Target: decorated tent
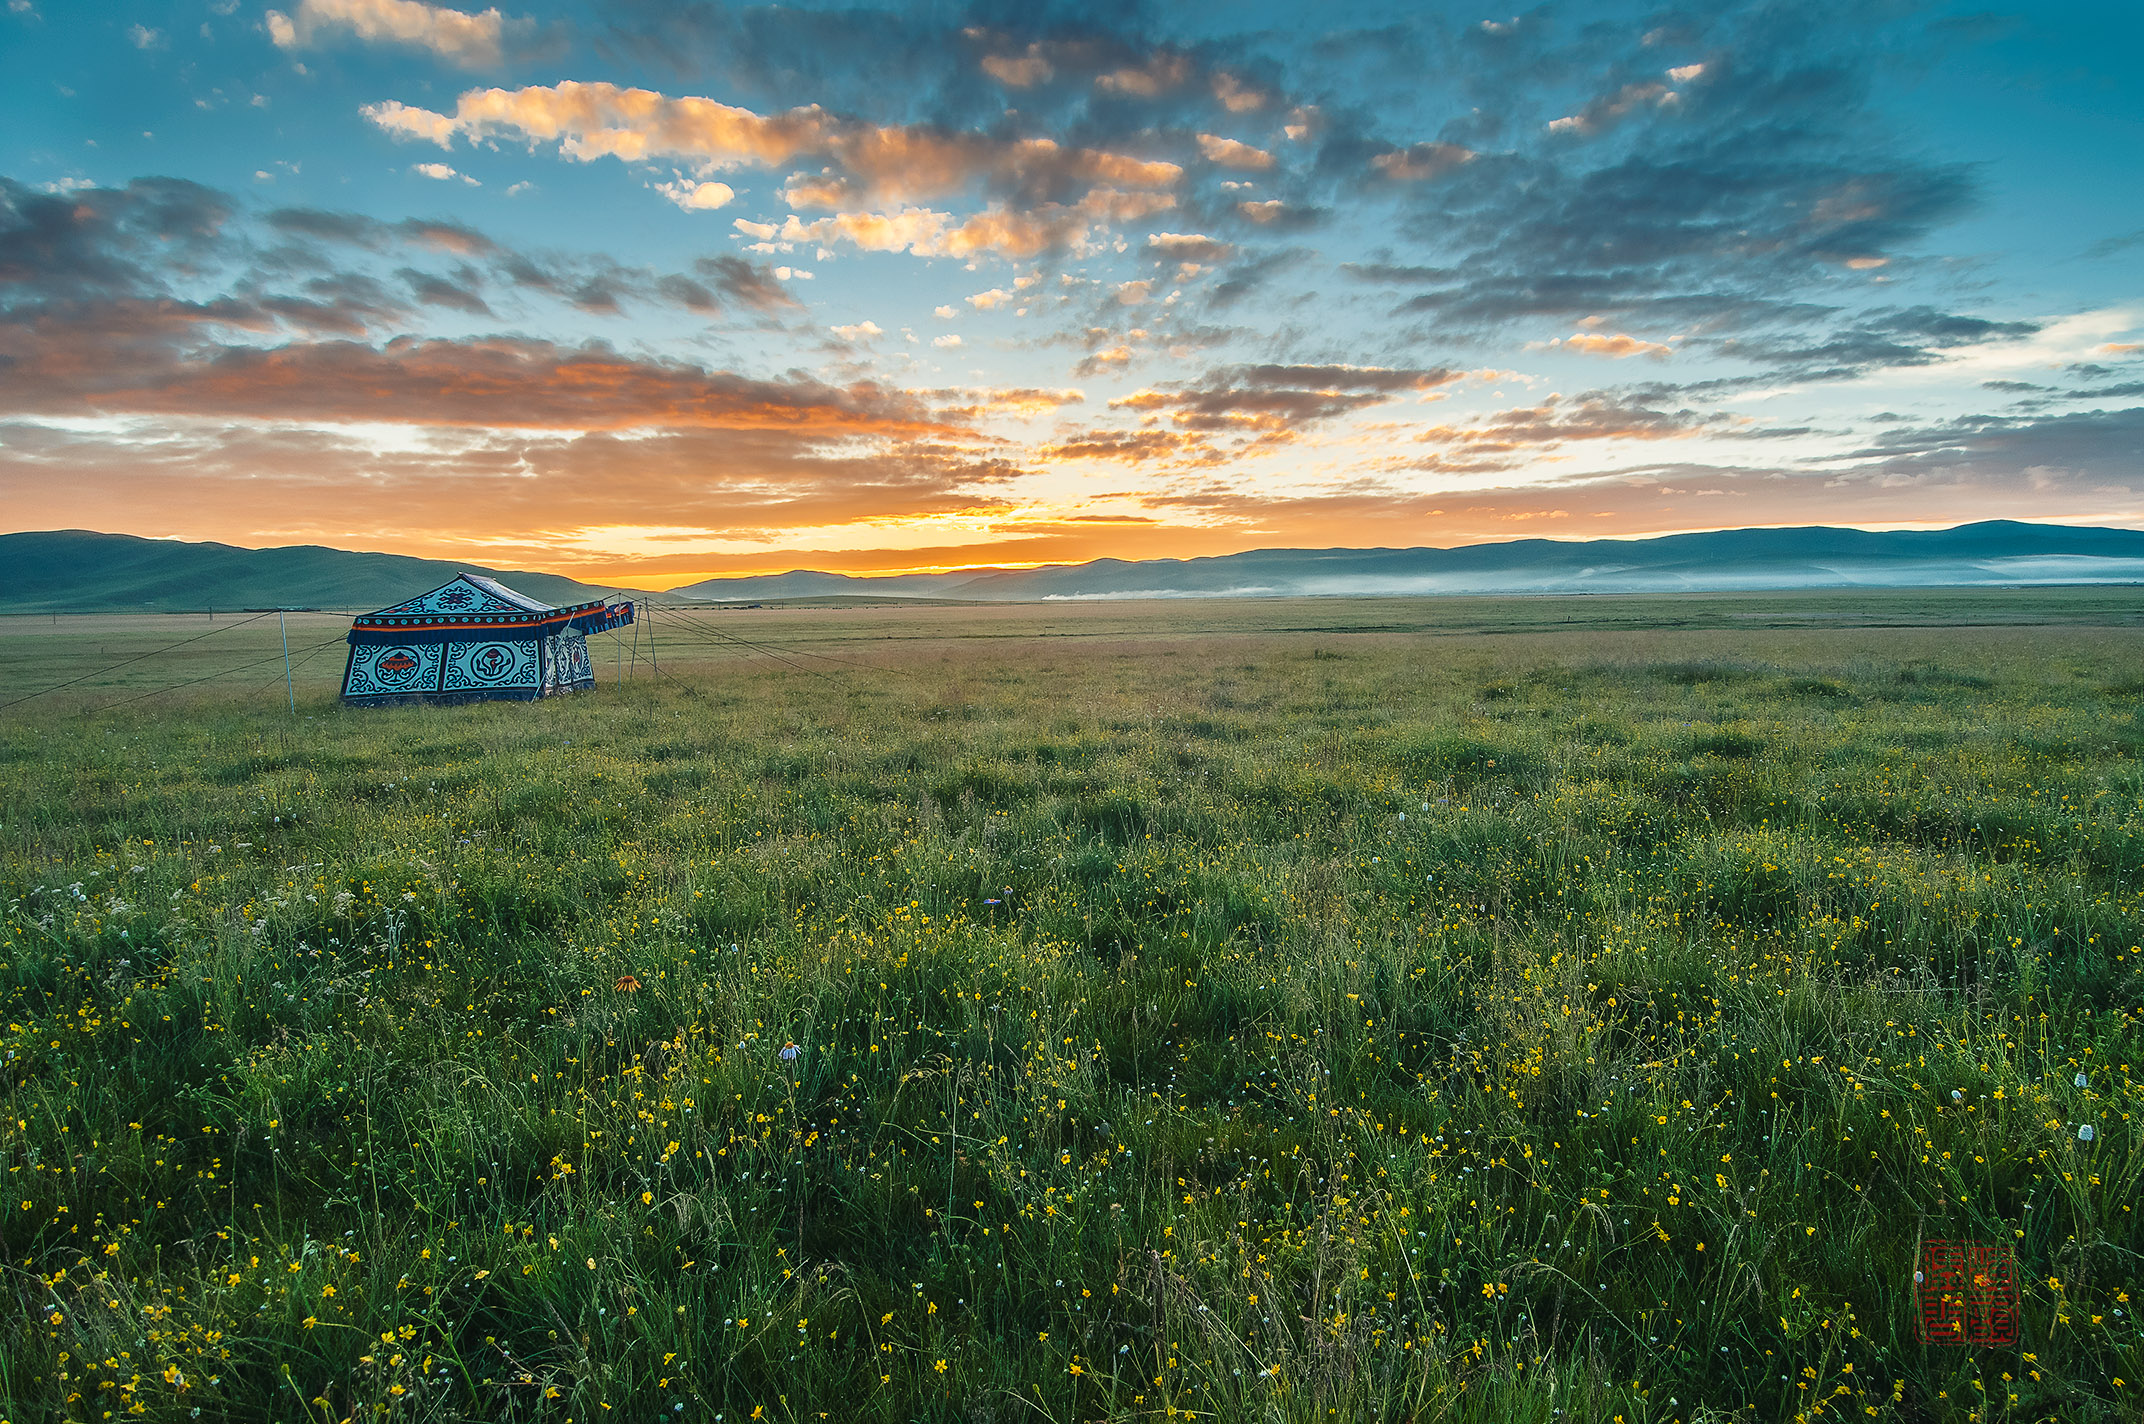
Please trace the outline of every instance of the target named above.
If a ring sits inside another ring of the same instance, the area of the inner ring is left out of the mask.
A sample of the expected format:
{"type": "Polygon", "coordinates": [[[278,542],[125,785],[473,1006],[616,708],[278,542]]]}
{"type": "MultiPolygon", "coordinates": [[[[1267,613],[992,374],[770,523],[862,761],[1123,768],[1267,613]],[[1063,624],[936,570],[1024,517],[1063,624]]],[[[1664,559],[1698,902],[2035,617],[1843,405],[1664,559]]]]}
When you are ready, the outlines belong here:
{"type": "Polygon", "coordinates": [[[554,609],[486,577],[462,573],[453,581],[418,598],[356,618],[348,637],[351,649],[342,691],[345,702],[358,705],[386,705],[408,701],[455,702],[489,699],[525,700],[592,688],[595,683],[585,635],[632,624],[634,604],[600,600],[554,609]]]}

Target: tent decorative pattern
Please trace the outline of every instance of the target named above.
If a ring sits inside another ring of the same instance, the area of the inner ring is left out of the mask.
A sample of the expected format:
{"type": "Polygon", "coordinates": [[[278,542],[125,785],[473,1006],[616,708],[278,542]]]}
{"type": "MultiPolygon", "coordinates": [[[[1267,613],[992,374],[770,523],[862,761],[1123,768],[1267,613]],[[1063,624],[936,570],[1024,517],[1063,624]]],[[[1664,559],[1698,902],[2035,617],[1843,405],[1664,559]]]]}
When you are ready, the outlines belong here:
{"type": "Polygon", "coordinates": [[[593,688],[594,678],[585,635],[633,624],[635,605],[598,600],[560,608],[543,604],[484,576],[463,573],[448,584],[400,604],[355,618],[348,639],[351,649],[343,690],[344,701],[357,705],[387,705],[411,701],[452,702],[498,698],[524,700],[593,688]]]}

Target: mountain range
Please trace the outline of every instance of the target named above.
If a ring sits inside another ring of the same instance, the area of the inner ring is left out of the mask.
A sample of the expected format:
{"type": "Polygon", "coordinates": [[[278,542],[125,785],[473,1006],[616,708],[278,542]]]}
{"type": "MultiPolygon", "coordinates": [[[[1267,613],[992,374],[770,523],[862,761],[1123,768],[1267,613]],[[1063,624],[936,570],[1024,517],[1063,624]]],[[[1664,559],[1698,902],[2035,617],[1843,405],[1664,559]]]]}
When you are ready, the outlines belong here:
{"type": "Polygon", "coordinates": [[[920,597],[984,601],[1079,600],[1190,597],[1372,596],[1767,590],[1805,588],[1977,586],[2144,581],[2144,531],[1993,521],[1929,531],[1873,531],[1825,527],[1722,530],[1629,540],[1564,541],[1535,539],[1452,548],[1266,549],[1198,559],[1116,560],[1015,570],[973,569],[936,574],[865,577],[811,571],[702,581],[671,591],[688,598],[729,601],[846,595],[920,597]]]}
{"type": "Polygon", "coordinates": [[[609,592],[562,576],[381,553],[349,551],[321,546],[290,546],[262,549],[71,530],[0,535],[0,609],[11,613],[162,611],[288,607],[365,611],[388,606],[446,583],[463,571],[488,575],[523,593],[559,605],[593,600],[609,592]]]}
{"type": "MultiPolygon", "coordinates": [[[[1628,540],[1559,541],[1536,539],[1450,548],[1268,549],[1197,559],[1118,560],[1014,570],[978,568],[943,573],[873,577],[811,571],[701,581],[659,597],[740,603],[810,598],[924,598],[990,602],[1164,598],[1749,591],[1809,588],[1980,586],[2144,582],[2144,531],[1995,521],[1927,531],[1870,531],[1827,527],[1725,530],[1628,540]]],[[[164,611],[277,606],[366,610],[394,603],[447,581],[458,571],[485,573],[531,596],[562,604],[596,598],[611,591],[552,574],[314,546],[257,549],[78,531],[0,534],[0,608],[10,612],[164,611]]]]}

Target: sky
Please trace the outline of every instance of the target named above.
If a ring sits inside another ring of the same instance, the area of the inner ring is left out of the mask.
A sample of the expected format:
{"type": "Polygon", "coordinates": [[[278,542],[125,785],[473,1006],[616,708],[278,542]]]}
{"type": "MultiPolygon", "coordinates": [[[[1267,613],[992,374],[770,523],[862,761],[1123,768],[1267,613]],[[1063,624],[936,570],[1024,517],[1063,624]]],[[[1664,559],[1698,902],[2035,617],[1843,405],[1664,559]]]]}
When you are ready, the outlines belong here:
{"type": "Polygon", "coordinates": [[[1262,547],[1394,547],[1812,524],[1926,528],[1997,517],[2144,527],[2144,8],[2132,4],[1694,3],[1444,4],[726,4],[711,0],[451,8],[415,0],[0,0],[0,527],[383,550],[657,587],[800,567],[864,573],[1217,554],[1262,547]]]}

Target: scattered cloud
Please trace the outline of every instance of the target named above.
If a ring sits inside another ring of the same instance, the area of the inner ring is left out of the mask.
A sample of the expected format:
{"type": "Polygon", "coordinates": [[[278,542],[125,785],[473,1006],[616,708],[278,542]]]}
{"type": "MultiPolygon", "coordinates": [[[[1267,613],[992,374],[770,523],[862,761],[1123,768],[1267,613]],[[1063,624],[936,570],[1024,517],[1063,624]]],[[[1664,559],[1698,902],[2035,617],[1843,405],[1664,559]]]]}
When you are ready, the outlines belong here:
{"type": "Polygon", "coordinates": [[[302,0],[292,14],[268,10],[264,18],[272,41],[285,50],[315,47],[331,36],[346,34],[364,43],[391,44],[425,50],[445,61],[470,69],[497,67],[505,61],[508,40],[534,36],[533,21],[506,19],[497,8],[471,13],[412,0],[302,0]]]}
{"type": "Polygon", "coordinates": [[[1453,143],[1416,143],[1406,148],[1374,154],[1370,159],[1371,166],[1386,178],[1401,182],[1415,182],[1434,178],[1474,159],[1478,155],[1472,150],[1453,143]]]}
{"type": "Polygon", "coordinates": [[[1547,350],[1564,349],[1586,354],[1620,359],[1639,355],[1663,358],[1673,353],[1673,347],[1669,344],[1648,341],[1623,334],[1582,331],[1567,337],[1529,344],[1529,349],[1547,350]]]}
{"type": "Polygon", "coordinates": [[[786,242],[849,243],[867,251],[908,252],[918,256],[970,257],[985,254],[1021,260],[1084,243],[1096,228],[1119,222],[1135,221],[1174,207],[1173,195],[1094,189],[1074,204],[1044,203],[1023,211],[995,205],[965,219],[933,209],[909,208],[883,213],[843,213],[806,223],[792,214],[775,234],[786,242]]]}
{"type": "Polygon", "coordinates": [[[1098,76],[1094,82],[1096,89],[1108,94],[1146,99],[1152,99],[1181,86],[1191,74],[1192,66],[1188,57],[1178,52],[1156,52],[1141,63],[1124,66],[1098,76]]]}
{"type": "Polygon", "coordinates": [[[1253,431],[1280,434],[1384,404],[1405,394],[1423,395],[1461,379],[1463,372],[1445,368],[1394,368],[1335,364],[1307,365],[1263,363],[1214,369],[1197,383],[1149,388],[1109,402],[1112,409],[1130,412],[1150,421],[1164,420],[1180,429],[1207,431],[1253,431]]]}
{"type": "Polygon", "coordinates": [[[449,165],[437,162],[425,162],[412,165],[411,171],[421,176],[438,181],[458,181],[471,186],[480,186],[479,180],[461,173],[449,165]]]}
{"type": "Polygon", "coordinates": [[[1246,81],[1238,76],[1225,71],[1219,71],[1213,76],[1212,87],[1214,95],[1228,112],[1240,114],[1257,111],[1270,102],[1271,96],[1267,91],[1246,81]]]}
{"type": "Polygon", "coordinates": [[[735,191],[728,184],[712,181],[680,180],[656,185],[657,190],[681,208],[690,211],[710,211],[725,206],[735,198],[735,191]]]}
{"type": "Polygon", "coordinates": [[[585,162],[609,156],[632,164],[662,158],[688,160],[710,169],[775,168],[806,159],[831,161],[841,172],[805,182],[798,190],[822,203],[905,202],[957,193],[976,181],[1010,198],[1030,199],[1075,185],[1094,185],[1093,191],[1170,189],[1183,175],[1179,164],[1109,150],[1067,146],[1047,137],[1004,138],[919,125],[883,125],[840,117],[814,104],[770,115],[700,97],[670,97],[650,90],[568,81],[553,86],[471,90],[460,95],[451,116],[389,100],[363,107],[364,117],[392,136],[450,146],[457,137],[471,141],[501,138],[556,144],[562,157],[585,162]]]}
{"type": "Polygon", "coordinates": [[[1038,43],[1029,45],[1025,52],[1016,55],[992,54],[984,56],[980,63],[985,73],[1010,88],[1027,89],[1054,79],[1055,70],[1043,52],[1043,47],[1038,43]]]}
{"type": "Polygon", "coordinates": [[[1202,234],[1159,232],[1148,235],[1146,242],[1147,248],[1158,256],[1180,262],[1211,263],[1221,261],[1232,255],[1235,249],[1233,245],[1202,234]]]}
{"type": "Polygon", "coordinates": [[[1592,101],[1576,114],[1551,120],[1546,126],[1549,133],[1589,137],[1599,134],[1634,112],[1668,106],[1679,101],[1679,93],[1661,82],[1628,83],[1611,94],[1592,101]]]}
{"type": "Polygon", "coordinates": [[[1245,170],[1260,171],[1271,169],[1276,161],[1271,153],[1234,139],[1201,132],[1196,139],[1201,154],[1209,161],[1221,166],[1245,170]]]}

